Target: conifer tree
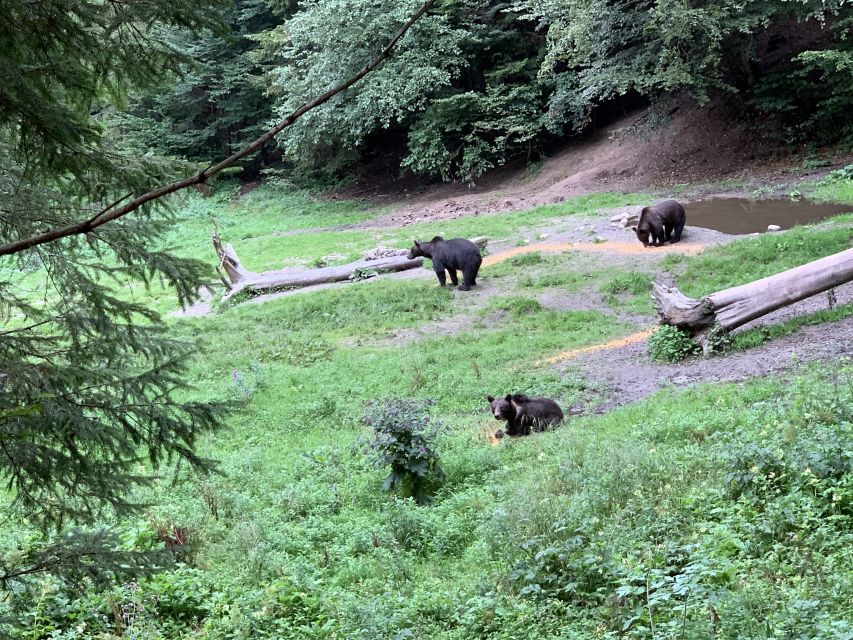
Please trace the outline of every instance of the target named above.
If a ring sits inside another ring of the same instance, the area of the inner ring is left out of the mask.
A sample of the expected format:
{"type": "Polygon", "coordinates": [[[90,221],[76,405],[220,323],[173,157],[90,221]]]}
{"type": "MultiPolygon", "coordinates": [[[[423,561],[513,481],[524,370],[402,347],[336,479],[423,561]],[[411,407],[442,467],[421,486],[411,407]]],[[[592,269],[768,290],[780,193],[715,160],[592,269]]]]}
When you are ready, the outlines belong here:
{"type": "Polygon", "coordinates": [[[107,129],[110,111],[130,90],[151,86],[189,61],[164,34],[178,27],[193,32],[219,27],[219,1],[148,0],[144,3],[10,0],[0,25],[0,75],[6,80],[0,103],[0,436],[0,474],[7,482],[6,502],[15,521],[41,531],[62,534],[52,542],[39,538],[27,549],[13,549],[0,556],[0,586],[19,593],[22,578],[47,572],[73,584],[156,567],[157,555],[124,553],[111,531],[68,528],[96,523],[106,510],[119,516],[139,509],[130,496],[134,488],[152,481],[143,464],[184,463],[203,471],[212,465],[192,451],[199,436],[216,428],[225,406],[184,401],[180,396],[189,347],[169,338],[157,313],[114,292],[132,281],[158,279],[173,287],[181,304],[192,301],[208,270],[203,262],[176,257],[156,248],[169,219],[162,197],[206,180],[253,153],[308,112],[348,89],[382,65],[409,29],[437,2],[426,0],[360,70],[302,104],[264,134],[220,162],[184,179],[167,180],[175,171],[164,159],[138,153],[127,138],[107,129]],[[40,272],[28,282],[27,272],[40,272]]]}
{"type": "MultiPolygon", "coordinates": [[[[237,0],[224,13],[226,31],[194,34],[184,29],[174,29],[167,36],[192,59],[182,77],[154,87],[132,98],[128,112],[122,119],[122,125],[147,148],[204,163],[218,162],[246,145],[265,131],[272,117],[271,101],[265,96],[260,66],[253,55],[259,44],[252,38],[273,28],[281,22],[281,17],[271,9],[267,0],[237,0]]],[[[263,158],[251,157],[245,162],[254,170],[263,158]]]]}
{"type": "MultiPolygon", "coordinates": [[[[106,512],[120,515],[140,508],[131,498],[134,487],[151,482],[151,469],[167,461],[206,470],[211,464],[192,452],[199,436],[217,427],[223,406],[185,401],[180,395],[187,346],[169,337],[157,313],[115,292],[133,281],[158,279],[173,287],[182,304],[192,300],[208,269],[203,262],[177,258],[157,248],[170,213],[154,203],[141,207],[134,216],[89,231],[0,257],[0,476],[5,482],[9,514],[22,526],[45,534],[28,548],[0,551],[0,582],[10,588],[23,576],[52,571],[78,581],[82,576],[101,577],[119,569],[139,569],[151,560],[117,552],[116,540],[109,532],[85,529],[106,512]]],[[[161,182],[173,169],[160,158],[143,157],[104,124],[111,110],[122,103],[128,91],[149,86],[178,71],[186,58],[162,37],[164,30],[179,28],[198,33],[218,27],[219,3],[206,0],[123,2],[67,0],[4,0],[0,34],[0,246],[96,216],[101,209],[161,182]]]]}

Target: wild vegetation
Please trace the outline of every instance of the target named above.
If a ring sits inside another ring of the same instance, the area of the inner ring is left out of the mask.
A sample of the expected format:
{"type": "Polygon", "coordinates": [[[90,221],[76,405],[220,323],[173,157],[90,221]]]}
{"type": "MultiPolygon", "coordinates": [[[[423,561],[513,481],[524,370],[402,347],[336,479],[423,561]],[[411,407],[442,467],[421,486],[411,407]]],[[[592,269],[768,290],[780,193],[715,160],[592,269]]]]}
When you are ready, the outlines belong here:
{"type": "MultiPolygon", "coordinates": [[[[153,505],[138,517],[117,521],[126,550],[173,549],[179,564],[154,576],[79,593],[48,580],[6,602],[16,624],[5,629],[13,638],[126,636],[156,638],[590,637],[674,637],[760,637],[797,632],[820,638],[844,638],[852,631],[846,614],[853,493],[849,489],[853,385],[847,365],[806,368],[787,376],[743,384],[670,391],[599,417],[576,418],[557,431],[492,446],[488,437],[497,426],[487,410],[486,394],[513,388],[556,398],[563,407],[595,402],[599,392],[572,366],[562,372],[537,361],[564,349],[598,343],[633,330],[619,314],[644,301],[651,272],[533,253],[482,270],[489,283],[504,293],[474,303],[434,285],[431,277],[367,281],[339,289],[291,295],[259,305],[240,305],[206,317],[170,320],[169,331],[176,339],[198,337],[201,348],[185,373],[196,401],[230,398],[242,405],[223,432],[203,438],[198,453],[219,461],[217,475],[188,474],[136,491],[133,499],[153,505]],[[612,312],[549,309],[535,297],[548,292],[600,294],[612,312]],[[438,463],[441,482],[430,481],[429,505],[417,506],[405,471],[422,469],[438,463]],[[429,456],[408,457],[408,438],[424,426],[418,402],[443,428],[428,435],[429,456]],[[380,407],[371,402],[395,397],[412,399],[380,407]]],[[[686,290],[704,291],[818,257],[849,241],[850,230],[815,228],[743,240],[677,261],[665,259],[686,290]]],[[[300,203],[307,227],[336,218],[328,203],[289,195],[281,203],[300,203]]],[[[27,529],[5,527],[6,546],[30,554],[38,539],[27,529]]],[[[208,228],[182,226],[180,250],[206,250],[208,228]]],[[[268,202],[257,211],[273,210],[280,191],[261,191],[231,206],[268,202]]],[[[560,204],[563,220],[585,220],[589,200],[560,204]]],[[[289,238],[307,262],[318,253],[301,235],[289,238]]],[[[176,217],[190,221],[203,201],[192,198],[176,217]]],[[[330,231],[344,246],[350,231],[330,231]]],[[[257,241],[251,232],[237,244],[257,241]]],[[[554,222],[537,213],[540,226],[554,222]]]]}
{"type": "MultiPolygon", "coordinates": [[[[616,262],[602,252],[528,253],[482,269],[480,290],[462,295],[415,273],[213,308],[202,316],[167,315],[198,300],[202,285],[218,292],[209,235],[214,225],[253,270],[344,263],[380,245],[406,248],[414,237],[488,235],[493,246],[517,246],[602,221],[606,209],[647,203],[650,194],[596,193],[519,211],[390,226],[384,209],[322,192],[371,161],[427,178],[470,181],[515,157],[532,159],[549,145],[641,104],[664,125],[669,98],[688,95],[702,103],[726,95],[778,145],[850,144],[850,8],[845,2],[711,2],[551,0],[435,2],[354,90],[338,93],[214,183],[198,172],[234,152],[288,113],[364,68],[422,3],[411,0],[280,0],[101,2],[7,0],[0,27],[0,400],[0,474],[6,485],[0,534],[0,636],[14,639],[457,638],[853,638],[849,597],[853,583],[853,368],[843,357],[738,384],[663,389],[652,397],[607,404],[612,394],[567,357],[647,329],[654,321],[647,287],[664,272],[694,296],[757,278],[850,247],[849,218],[712,247],[695,256],[659,253],[616,262]],[[495,442],[486,396],[511,391],[555,398],[571,418],[554,431],[495,442]],[[108,215],[163,184],[188,176],[198,189],[151,200],[107,222],[108,215]]],[[[810,323],[844,321],[852,306],[833,307],[733,336],[732,348],[751,349],[810,323]]],[[[853,204],[850,167],[797,187],[807,194],[853,204]]],[[[664,330],[651,340],[652,355],[673,362],[690,350],[664,330]]]]}
{"type": "MultiPolygon", "coordinates": [[[[362,84],[358,92],[339,95],[280,136],[277,149],[290,168],[340,177],[363,162],[384,158],[421,176],[472,181],[515,156],[537,157],[563,135],[577,134],[635,106],[653,104],[658,124],[667,122],[671,95],[684,91],[703,103],[714,100],[730,103],[735,115],[750,120],[765,136],[781,145],[851,143],[848,113],[853,105],[847,77],[851,63],[849,7],[841,0],[796,2],[719,0],[700,6],[666,0],[643,0],[622,6],[603,0],[463,0],[441,3],[404,38],[396,55],[362,84]]],[[[182,28],[168,30],[166,39],[189,58],[188,72],[172,92],[162,86],[133,100],[126,126],[147,148],[204,162],[220,160],[253,135],[274,113],[284,115],[361,68],[420,3],[416,0],[317,0],[308,2],[237,0],[215,36],[192,37],[182,28]]],[[[247,170],[252,175],[276,158],[269,150],[262,158],[249,160],[247,170]]]]}

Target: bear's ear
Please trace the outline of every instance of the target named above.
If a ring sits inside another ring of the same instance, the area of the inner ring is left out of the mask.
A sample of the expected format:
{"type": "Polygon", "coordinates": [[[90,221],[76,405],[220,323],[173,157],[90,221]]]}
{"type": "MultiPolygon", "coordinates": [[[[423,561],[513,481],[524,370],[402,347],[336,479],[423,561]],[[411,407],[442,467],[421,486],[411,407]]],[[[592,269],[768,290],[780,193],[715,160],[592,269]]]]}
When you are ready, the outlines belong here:
{"type": "Polygon", "coordinates": [[[507,394],[505,398],[505,399],[507,402],[511,402],[512,400],[512,396],[511,394],[507,394]]]}
{"type": "Polygon", "coordinates": [[[415,247],[420,247],[420,243],[416,240],[413,241],[415,247]]]}
{"type": "Polygon", "coordinates": [[[489,395],[488,394],[487,398],[489,402],[493,402],[495,398],[493,396],[489,395]]]}
{"type": "Polygon", "coordinates": [[[630,228],[635,232],[636,232],[638,227],[635,225],[630,228]]]}

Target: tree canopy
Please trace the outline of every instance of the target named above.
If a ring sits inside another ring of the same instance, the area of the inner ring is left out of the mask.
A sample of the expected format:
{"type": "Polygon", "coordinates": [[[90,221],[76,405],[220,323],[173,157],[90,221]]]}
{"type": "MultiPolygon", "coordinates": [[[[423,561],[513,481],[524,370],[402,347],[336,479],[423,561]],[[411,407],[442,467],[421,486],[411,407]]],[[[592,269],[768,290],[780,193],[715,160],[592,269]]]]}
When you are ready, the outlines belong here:
{"type": "MultiPolygon", "coordinates": [[[[402,167],[424,176],[473,181],[484,172],[520,154],[533,155],[556,137],[580,133],[590,126],[596,112],[626,97],[635,103],[657,103],[682,92],[703,103],[715,96],[736,100],[742,116],[766,122],[768,138],[788,127],[790,142],[835,143],[847,136],[841,109],[851,106],[846,90],[819,80],[825,73],[846,73],[844,64],[831,64],[827,56],[849,57],[850,6],[839,0],[794,2],[715,0],[697,5],[679,0],[642,0],[621,3],[608,0],[462,0],[444,3],[402,42],[404,53],[356,95],[342,96],[279,138],[283,156],[298,168],[345,169],[383,153],[397,153],[402,167]],[[834,123],[816,140],[810,138],[808,123],[834,123]]],[[[260,43],[268,95],[277,111],[286,111],[297,100],[330,85],[368,55],[384,16],[406,11],[406,3],[377,3],[364,0],[319,0],[303,3],[277,27],[255,37],[260,43]]]]}

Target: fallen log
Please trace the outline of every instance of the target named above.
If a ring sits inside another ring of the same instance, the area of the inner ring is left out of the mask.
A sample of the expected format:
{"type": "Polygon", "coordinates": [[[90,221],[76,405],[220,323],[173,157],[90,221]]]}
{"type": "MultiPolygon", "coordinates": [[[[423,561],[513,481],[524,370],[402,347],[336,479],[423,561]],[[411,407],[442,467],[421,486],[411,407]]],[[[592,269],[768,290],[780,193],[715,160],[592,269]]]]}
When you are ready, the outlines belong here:
{"type": "Polygon", "coordinates": [[[247,290],[257,293],[265,293],[283,289],[297,288],[320,284],[365,278],[385,272],[394,272],[420,267],[423,263],[423,258],[409,259],[404,255],[389,256],[372,260],[361,260],[343,265],[307,270],[284,269],[257,273],[248,270],[241,263],[232,245],[227,243],[224,248],[215,229],[212,235],[213,244],[220,261],[219,266],[226,274],[231,286],[223,300],[227,300],[243,290],[247,290]]]}
{"type": "MultiPolygon", "coordinates": [[[[231,243],[224,246],[215,228],[212,234],[213,245],[219,259],[217,270],[223,283],[228,290],[222,301],[226,301],[242,291],[248,290],[254,293],[266,293],[278,290],[297,288],[320,284],[368,278],[382,273],[395,272],[416,268],[422,266],[423,258],[408,259],[403,249],[401,255],[391,255],[357,261],[342,265],[307,270],[299,269],[285,269],[256,273],[243,267],[231,243]]],[[[471,240],[482,250],[486,248],[488,237],[478,237],[471,240]]]]}
{"type": "Polygon", "coordinates": [[[853,281],[853,248],[844,251],[756,281],[708,295],[700,299],[694,299],[684,295],[677,288],[653,283],[652,298],[658,313],[661,324],[668,324],[690,332],[708,352],[707,337],[713,327],[728,332],[766,314],[804,299],[853,281]]]}

